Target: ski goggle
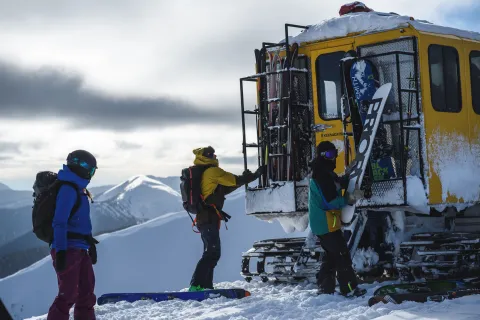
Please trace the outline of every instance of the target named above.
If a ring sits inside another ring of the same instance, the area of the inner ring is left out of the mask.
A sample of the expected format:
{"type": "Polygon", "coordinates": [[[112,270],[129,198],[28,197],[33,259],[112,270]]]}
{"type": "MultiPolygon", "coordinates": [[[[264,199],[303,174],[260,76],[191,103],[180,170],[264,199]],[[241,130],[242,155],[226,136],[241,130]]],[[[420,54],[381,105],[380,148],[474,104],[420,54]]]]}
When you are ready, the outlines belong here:
{"type": "Polygon", "coordinates": [[[329,150],[321,152],[320,155],[329,160],[333,160],[334,159],[338,156],[338,153],[336,149],[332,149],[334,150],[329,150]]]}
{"type": "Polygon", "coordinates": [[[207,158],[214,159],[216,158],[216,155],[213,153],[209,153],[205,155],[207,158]]]}
{"type": "Polygon", "coordinates": [[[71,161],[74,163],[86,169],[91,177],[93,177],[96,171],[97,167],[92,167],[91,165],[84,161],[77,158],[75,158],[71,161]]]}

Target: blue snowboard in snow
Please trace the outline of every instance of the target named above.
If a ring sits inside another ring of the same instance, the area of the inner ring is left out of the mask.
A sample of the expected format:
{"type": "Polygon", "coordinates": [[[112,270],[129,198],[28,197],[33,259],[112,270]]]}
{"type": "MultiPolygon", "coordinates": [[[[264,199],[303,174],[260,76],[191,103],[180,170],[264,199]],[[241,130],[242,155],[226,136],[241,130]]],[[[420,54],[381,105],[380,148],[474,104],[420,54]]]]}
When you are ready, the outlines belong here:
{"type": "Polygon", "coordinates": [[[152,300],[158,302],[176,299],[185,300],[192,300],[201,301],[207,299],[222,297],[233,299],[239,299],[250,296],[250,292],[243,289],[233,288],[235,289],[218,289],[193,292],[169,292],[147,293],[113,293],[105,294],[97,299],[97,304],[101,305],[109,303],[114,303],[122,301],[131,302],[142,300],[152,300]]]}

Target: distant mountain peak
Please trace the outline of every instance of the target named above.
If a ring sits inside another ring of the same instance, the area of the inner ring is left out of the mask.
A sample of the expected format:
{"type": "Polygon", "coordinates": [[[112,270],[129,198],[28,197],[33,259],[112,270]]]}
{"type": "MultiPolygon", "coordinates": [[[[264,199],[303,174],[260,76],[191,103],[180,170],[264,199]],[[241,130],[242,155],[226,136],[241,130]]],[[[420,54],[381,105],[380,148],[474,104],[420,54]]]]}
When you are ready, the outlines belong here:
{"type": "Polygon", "coordinates": [[[123,185],[125,191],[129,191],[143,186],[147,186],[155,189],[159,189],[177,196],[180,196],[177,191],[176,191],[171,187],[163,182],[160,178],[156,178],[152,176],[142,175],[136,175],[127,180],[123,185]]]}
{"type": "Polygon", "coordinates": [[[97,202],[110,201],[120,203],[125,206],[131,215],[141,220],[150,219],[158,216],[164,213],[178,211],[182,210],[181,199],[180,193],[158,179],[151,176],[141,175],[136,175],[106,191],[96,198],[97,202]]]}
{"type": "Polygon", "coordinates": [[[0,183],[0,191],[8,190],[12,190],[11,188],[4,184],[0,183]]]}
{"type": "Polygon", "coordinates": [[[178,176],[158,177],[152,175],[148,175],[147,177],[161,182],[166,185],[170,187],[174,190],[178,192],[180,192],[180,177],[178,176]]]}

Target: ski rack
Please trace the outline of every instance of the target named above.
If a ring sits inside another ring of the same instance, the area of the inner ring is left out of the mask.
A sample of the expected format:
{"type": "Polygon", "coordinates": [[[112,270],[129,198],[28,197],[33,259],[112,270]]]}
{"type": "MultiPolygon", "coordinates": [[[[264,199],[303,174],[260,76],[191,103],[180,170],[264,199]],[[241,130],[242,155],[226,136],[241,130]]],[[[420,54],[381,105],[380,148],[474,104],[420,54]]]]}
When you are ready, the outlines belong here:
{"type": "MultiPolygon", "coordinates": [[[[420,113],[420,93],[418,71],[418,56],[417,43],[413,37],[413,51],[405,51],[397,50],[384,53],[361,56],[359,54],[359,49],[366,47],[357,48],[357,56],[354,60],[369,59],[394,55],[395,61],[397,89],[399,108],[399,120],[382,120],[381,125],[400,123],[400,157],[401,177],[389,179],[372,181],[371,184],[386,182],[391,181],[402,180],[403,192],[403,205],[408,206],[407,191],[407,177],[406,170],[407,168],[405,156],[405,148],[409,146],[405,144],[405,130],[409,138],[410,131],[418,131],[418,137],[419,155],[418,155],[420,170],[420,179],[425,186],[424,169],[423,148],[420,128],[410,126],[411,121],[417,121],[421,124],[420,113]],[[413,65],[414,73],[413,78],[409,81],[414,83],[414,88],[402,88],[400,61],[402,55],[413,57],[413,65]],[[416,117],[409,116],[407,125],[404,124],[403,100],[402,93],[408,93],[415,94],[415,100],[418,112],[416,117]]],[[[380,205],[368,205],[368,208],[381,208],[391,206],[387,204],[380,205]]],[[[370,177],[372,177],[372,171],[370,161],[368,167],[370,177]]],[[[347,94],[346,90],[343,80],[342,91],[347,94]]],[[[391,42],[397,42],[398,40],[387,41],[380,44],[385,44],[391,42]]],[[[341,61],[341,70],[343,71],[344,61],[341,61]]],[[[351,101],[349,96],[346,101],[351,101]]],[[[351,109],[349,111],[351,118],[351,109]]],[[[392,206],[398,206],[397,203],[392,206]]],[[[342,71],[342,78],[344,76],[342,71]]],[[[361,209],[363,206],[359,206],[361,209]]]]}
{"type": "MultiPolygon", "coordinates": [[[[286,69],[276,71],[262,72],[262,70],[254,75],[240,78],[241,112],[243,137],[242,150],[244,161],[244,170],[247,170],[247,148],[257,148],[258,158],[258,165],[261,166],[265,156],[262,149],[272,145],[271,140],[271,132],[276,126],[265,126],[262,116],[266,109],[268,111],[268,105],[273,102],[288,100],[287,112],[288,116],[288,129],[287,140],[292,141],[294,126],[293,127],[292,110],[294,103],[292,93],[292,73],[308,73],[308,70],[299,70],[290,65],[290,63],[286,63],[286,69]],[[275,74],[286,74],[288,77],[288,98],[281,95],[281,99],[269,99],[267,92],[266,98],[262,97],[262,91],[266,89],[266,84],[262,87],[262,79],[266,80],[268,76],[275,74]],[[260,82],[259,89],[256,94],[260,97],[258,103],[254,110],[245,110],[244,93],[243,86],[245,82],[260,82]],[[256,119],[257,143],[246,143],[245,115],[255,115],[256,119]],[[259,127],[268,129],[266,135],[262,130],[262,140],[260,140],[259,134],[259,127]]],[[[290,181],[291,175],[295,191],[297,189],[296,176],[297,170],[294,152],[290,149],[285,152],[278,153],[268,152],[267,158],[269,164],[271,158],[286,158],[286,163],[290,163],[291,173],[287,172],[286,177],[286,181],[290,181]]],[[[293,28],[308,29],[308,26],[304,26],[286,23],[285,26],[285,42],[274,43],[266,42],[262,42],[262,49],[279,48],[285,47],[286,57],[286,61],[291,61],[291,56],[289,38],[289,28],[293,28]]],[[[259,187],[264,188],[269,187],[269,180],[259,178],[259,187]]],[[[309,104],[295,103],[295,106],[309,107],[309,104]]],[[[294,192],[295,201],[295,205],[297,209],[297,192],[294,192]]],[[[245,185],[245,190],[248,191],[248,185],[245,185]]],[[[306,90],[309,92],[310,88],[306,90]]]]}

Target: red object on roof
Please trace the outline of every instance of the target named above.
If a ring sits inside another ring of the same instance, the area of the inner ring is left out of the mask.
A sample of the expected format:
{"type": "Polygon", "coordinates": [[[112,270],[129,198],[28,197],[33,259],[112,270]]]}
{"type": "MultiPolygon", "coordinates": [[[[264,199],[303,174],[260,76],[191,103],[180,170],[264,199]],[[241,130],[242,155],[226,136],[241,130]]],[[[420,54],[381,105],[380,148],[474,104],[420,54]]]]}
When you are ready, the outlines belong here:
{"type": "Polygon", "coordinates": [[[373,10],[367,7],[364,3],[358,1],[354,1],[356,2],[346,4],[341,7],[339,13],[340,16],[351,13],[360,12],[369,12],[373,11],[373,10]]]}

